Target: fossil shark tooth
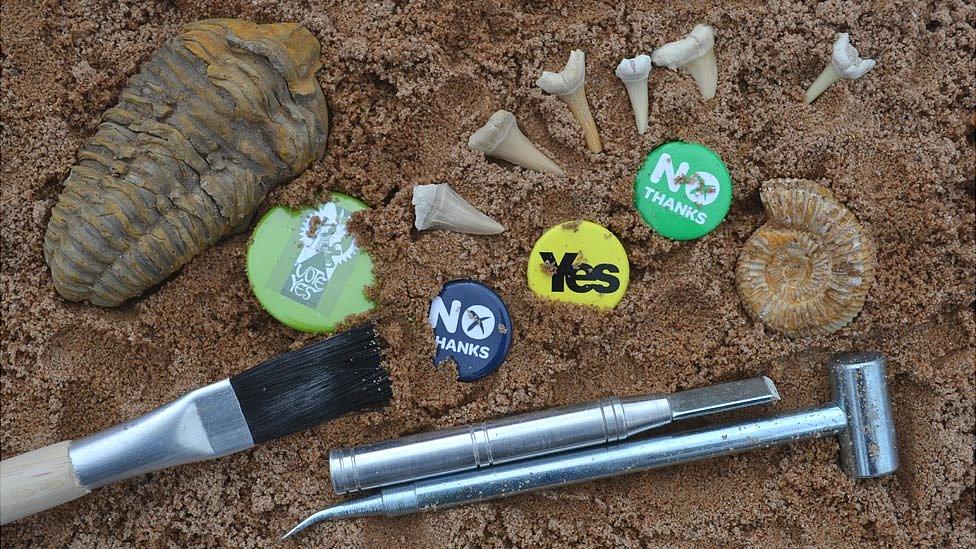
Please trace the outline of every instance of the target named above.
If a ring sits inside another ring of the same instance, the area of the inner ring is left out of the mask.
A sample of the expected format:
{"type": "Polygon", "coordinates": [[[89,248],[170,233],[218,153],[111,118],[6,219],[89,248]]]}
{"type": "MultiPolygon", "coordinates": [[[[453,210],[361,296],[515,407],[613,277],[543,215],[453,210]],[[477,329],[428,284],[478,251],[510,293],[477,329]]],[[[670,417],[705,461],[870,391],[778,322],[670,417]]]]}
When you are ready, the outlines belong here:
{"type": "Polygon", "coordinates": [[[498,234],[504,231],[504,227],[491,218],[482,213],[465,200],[447,184],[432,184],[414,186],[412,203],[415,207],[415,226],[418,230],[439,229],[469,234],[484,235],[498,234]]]}
{"type": "Polygon", "coordinates": [[[585,93],[585,53],[580,50],[573,50],[566,65],[562,71],[558,73],[545,71],[536,82],[537,86],[547,93],[558,96],[569,108],[582,127],[586,144],[591,152],[598,153],[602,151],[602,143],[587,101],[585,93]]]}
{"type": "Polygon", "coordinates": [[[642,54],[632,58],[624,58],[616,68],[615,75],[625,84],[634,113],[638,134],[645,134],[648,123],[648,79],[652,66],[652,61],[650,56],[642,54]]]}
{"type": "Polygon", "coordinates": [[[876,61],[872,59],[861,59],[856,49],[850,45],[849,33],[839,33],[833,46],[831,60],[811,86],[807,90],[805,94],[805,103],[810,104],[824,91],[831,85],[841,79],[858,79],[875,67],[876,61]]]}
{"type": "Polygon", "coordinates": [[[683,39],[666,44],[655,50],[652,54],[654,64],[674,69],[683,68],[693,77],[704,100],[709,100],[714,97],[717,85],[717,63],[713,48],[714,44],[714,35],[712,27],[705,25],[696,25],[692,31],[683,39]]]}
{"type": "Polygon", "coordinates": [[[469,148],[483,153],[487,156],[501,159],[524,168],[545,173],[550,173],[560,176],[566,176],[564,171],[530,142],[520,130],[513,114],[509,111],[499,110],[492,115],[486,124],[471,135],[468,141],[469,148]]]}

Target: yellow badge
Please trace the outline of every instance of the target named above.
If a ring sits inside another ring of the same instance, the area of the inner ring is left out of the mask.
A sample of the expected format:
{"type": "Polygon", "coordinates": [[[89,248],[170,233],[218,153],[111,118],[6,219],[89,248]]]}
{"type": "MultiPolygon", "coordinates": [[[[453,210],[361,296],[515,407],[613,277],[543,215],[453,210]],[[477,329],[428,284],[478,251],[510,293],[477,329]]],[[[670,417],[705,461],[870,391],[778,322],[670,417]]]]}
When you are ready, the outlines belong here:
{"type": "Polygon", "coordinates": [[[595,306],[608,309],[613,308],[621,301],[629,283],[629,262],[624,248],[614,234],[600,225],[587,221],[575,221],[561,224],[551,228],[542,235],[534,245],[528,262],[527,275],[529,288],[536,294],[547,299],[595,306]]]}

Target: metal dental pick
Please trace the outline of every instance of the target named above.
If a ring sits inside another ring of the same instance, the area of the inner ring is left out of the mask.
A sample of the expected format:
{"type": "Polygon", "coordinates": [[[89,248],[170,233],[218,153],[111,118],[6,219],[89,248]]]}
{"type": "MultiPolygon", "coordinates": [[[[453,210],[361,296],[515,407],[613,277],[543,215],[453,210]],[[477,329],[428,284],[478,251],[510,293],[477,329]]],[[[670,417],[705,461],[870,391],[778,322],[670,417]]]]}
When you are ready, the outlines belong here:
{"type": "MultiPolygon", "coordinates": [[[[678,421],[777,401],[780,397],[773,382],[765,376],[683,391],[668,395],[615,397],[512,416],[481,423],[414,435],[360,447],[333,451],[330,457],[330,472],[335,492],[342,493],[392,485],[393,491],[409,482],[428,478],[441,479],[445,474],[471,470],[491,472],[499,469],[499,464],[515,462],[524,463],[526,459],[551,454],[565,455],[570,450],[612,442],[678,421]]],[[[385,489],[382,494],[338,505],[311,515],[286,534],[290,536],[316,523],[324,520],[386,513],[385,489]]],[[[405,502],[408,506],[418,501],[413,498],[405,502]]]]}

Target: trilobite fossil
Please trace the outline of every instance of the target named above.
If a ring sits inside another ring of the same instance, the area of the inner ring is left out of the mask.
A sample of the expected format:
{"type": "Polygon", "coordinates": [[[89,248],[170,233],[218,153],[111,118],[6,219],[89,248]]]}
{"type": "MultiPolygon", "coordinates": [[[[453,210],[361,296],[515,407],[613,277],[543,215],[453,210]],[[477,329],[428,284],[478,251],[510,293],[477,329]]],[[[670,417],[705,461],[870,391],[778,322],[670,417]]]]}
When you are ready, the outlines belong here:
{"type": "Polygon", "coordinates": [[[121,93],[118,104],[105,112],[96,134],[82,148],[52,212],[44,242],[44,254],[58,292],[67,299],[114,307],[163,280],[201,251],[247,223],[269,189],[297,175],[324,154],[329,112],[315,73],[320,66],[318,41],[308,30],[296,24],[255,24],[240,20],[218,19],[190,23],[152,55],[121,93]]]}

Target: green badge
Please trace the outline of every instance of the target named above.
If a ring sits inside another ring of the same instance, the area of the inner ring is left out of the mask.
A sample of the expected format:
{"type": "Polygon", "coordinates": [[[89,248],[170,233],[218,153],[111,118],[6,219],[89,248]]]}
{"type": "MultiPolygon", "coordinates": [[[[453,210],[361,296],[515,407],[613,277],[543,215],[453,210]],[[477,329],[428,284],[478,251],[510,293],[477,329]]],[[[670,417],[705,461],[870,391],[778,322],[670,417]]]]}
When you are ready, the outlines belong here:
{"type": "Polygon", "coordinates": [[[295,329],[306,332],[327,332],[347,317],[373,309],[374,304],[365,297],[364,289],[373,283],[372,262],[368,254],[357,246],[352,235],[347,232],[347,223],[354,212],[368,208],[362,201],[334,192],[328,202],[296,212],[286,207],[274,207],[262,218],[255,228],[247,254],[247,274],[251,287],[262,306],[279,321],[295,329]]]}
{"type": "Polygon", "coordinates": [[[689,240],[703,236],[718,226],[727,214],[732,196],[732,181],[727,169],[720,157],[706,147],[694,143],[670,142],[653,149],[635,178],[635,206],[645,221],[663,236],[677,240],[689,240]]]}

